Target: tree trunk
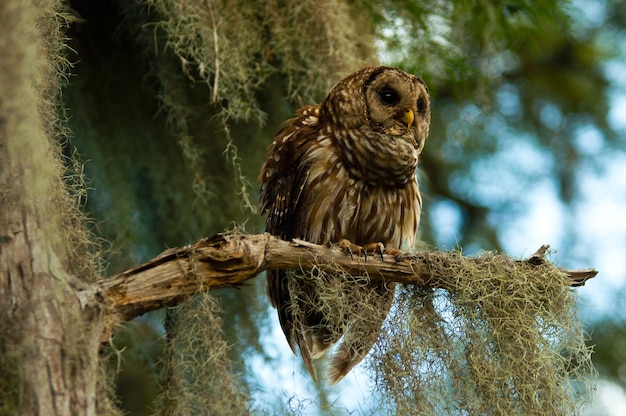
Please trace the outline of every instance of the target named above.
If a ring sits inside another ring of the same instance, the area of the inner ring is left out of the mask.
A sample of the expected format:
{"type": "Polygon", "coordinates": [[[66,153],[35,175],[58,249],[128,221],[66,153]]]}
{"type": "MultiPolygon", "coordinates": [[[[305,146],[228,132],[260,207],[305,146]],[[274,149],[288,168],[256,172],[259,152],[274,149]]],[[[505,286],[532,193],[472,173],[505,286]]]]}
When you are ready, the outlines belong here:
{"type": "Polygon", "coordinates": [[[98,341],[103,328],[97,323],[98,309],[82,308],[75,293],[76,284],[68,271],[70,260],[82,254],[73,252],[70,227],[76,227],[76,207],[72,205],[62,181],[58,151],[48,139],[47,111],[55,111],[47,94],[51,80],[46,78],[50,65],[41,36],[42,24],[40,17],[49,11],[46,4],[35,5],[21,0],[2,0],[0,4],[0,50],[2,54],[0,61],[0,357],[0,414],[43,415],[96,414],[96,380],[98,341]]]}

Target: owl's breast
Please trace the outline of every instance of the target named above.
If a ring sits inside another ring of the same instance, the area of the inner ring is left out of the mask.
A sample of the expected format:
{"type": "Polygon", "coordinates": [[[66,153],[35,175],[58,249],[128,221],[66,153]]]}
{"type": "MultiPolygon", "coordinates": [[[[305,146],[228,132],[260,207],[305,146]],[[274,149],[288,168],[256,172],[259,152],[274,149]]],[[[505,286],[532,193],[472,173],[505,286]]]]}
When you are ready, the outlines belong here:
{"type": "Polygon", "coordinates": [[[338,152],[334,151],[331,142],[323,139],[318,148],[312,149],[309,160],[308,173],[303,194],[307,197],[302,202],[301,223],[305,225],[303,238],[319,244],[338,241],[344,238],[356,244],[363,245],[375,242],[382,242],[386,247],[406,250],[412,248],[415,242],[421,209],[421,200],[414,171],[411,176],[403,186],[386,186],[382,184],[372,185],[367,181],[355,177],[344,163],[338,152]]]}
{"type": "Polygon", "coordinates": [[[416,179],[414,178],[403,187],[392,189],[382,186],[372,187],[365,185],[359,195],[358,210],[353,223],[355,236],[353,240],[363,244],[375,242],[382,242],[386,247],[404,250],[412,249],[415,243],[421,212],[421,202],[416,179]]]}
{"type": "Polygon", "coordinates": [[[381,134],[370,130],[365,132],[361,131],[349,131],[341,133],[335,136],[335,144],[341,151],[341,159],[349,174],[356,179],[361,180],[372,186],[383,185],[390,187],[402,187],[415,177],[418,162],[419,148],[414,138],[410,136],[393,136],[381,134]]]}

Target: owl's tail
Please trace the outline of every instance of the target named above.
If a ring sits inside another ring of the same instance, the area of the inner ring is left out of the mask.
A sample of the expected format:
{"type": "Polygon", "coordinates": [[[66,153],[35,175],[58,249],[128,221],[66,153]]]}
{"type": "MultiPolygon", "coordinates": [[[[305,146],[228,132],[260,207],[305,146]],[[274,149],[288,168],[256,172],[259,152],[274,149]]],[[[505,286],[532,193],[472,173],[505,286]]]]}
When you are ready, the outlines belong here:
{"type": "Polygon", "coordinates": [[[380,283],[380,285],[376,288],[380,296],[376,300],[372,306],[372,314],[360,315],[354,320],[344,336],[341,344],[331,359],[325,375],[330,385],[334,385],[347,375],[349,371],[358,364],[365,358],[376,341],[393,302],[395,291],[395,284],[390,284],[380,283]]]}
{"type": "Polygon", "coordinates": [[[361,336],[350,340],[344,340],[332,358],[326,373],[326,377],[330,385],[334,385],[342,379],[358,364],[365,358],[377,339],[378,331],[365,337],[361,336]]]}

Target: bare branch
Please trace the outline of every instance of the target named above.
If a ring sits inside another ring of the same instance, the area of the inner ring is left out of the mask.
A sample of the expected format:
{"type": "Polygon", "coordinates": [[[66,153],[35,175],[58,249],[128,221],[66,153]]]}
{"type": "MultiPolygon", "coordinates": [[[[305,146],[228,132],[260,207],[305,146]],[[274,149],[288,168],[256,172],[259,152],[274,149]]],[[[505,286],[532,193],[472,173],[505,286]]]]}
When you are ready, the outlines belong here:
{"type": "MultiPolygon", "coordinates": [[[[450,265],[459,261],[459,256],[452,256],[448,253],[435,251],[404,255],[398,259],[392,255],[360,257],[345,255],[339,248],[313,244],[302,240],[284,241],[266,233],[257,235],[221,234],[185,247],[167,250],[155,258],[139,266],[114,276],[97,281],[96,287],[85,288],[80,295],[83,304],[88,304],[94,299],[103,299],[109,310],[104,340],[118,324],[143,313],[163,307],[176,305],[194,294],[204,290],[239,286],[249,279],[268,269],[297,269],[308,270],[316,267],[329,271],[339,271],[354,275],[366,275],[375,280],[384,280],[436,288],[450,288],[449,276],[434,275],[431,271],[434,265],[450,265]]],[[[571,286],[581,286],[598,273],[592,269],[566,271],[571,286]]],[[[548,263],[545,257],[549,246],[544,246],[523,262],[536,266],[548,263]]],[[[479,258],[471,260],[480,262],[479,258]]]]}

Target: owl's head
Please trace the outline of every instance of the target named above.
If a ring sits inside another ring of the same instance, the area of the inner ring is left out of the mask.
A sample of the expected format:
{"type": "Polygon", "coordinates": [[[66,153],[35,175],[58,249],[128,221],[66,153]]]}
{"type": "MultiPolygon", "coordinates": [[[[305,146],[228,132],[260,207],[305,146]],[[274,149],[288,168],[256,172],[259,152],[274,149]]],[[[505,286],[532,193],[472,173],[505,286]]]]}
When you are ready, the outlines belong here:
{"type": "Polygon", "coordinates": [[[417,165],[417,157],[422,150],[429,131],[430,117],[430,99],[427,87],[421,79],[396,68],[381,66],[365,68],[352,74],[337,84],[322,105],[320,111],[320,121],[328,122],[332,127],[337,143],[343,150],[346,156],[346,164],[350,165],[358,176],[363,176],[371,182],[376,178],[387,183],[403,184],[414,176],[417,165]]]}

